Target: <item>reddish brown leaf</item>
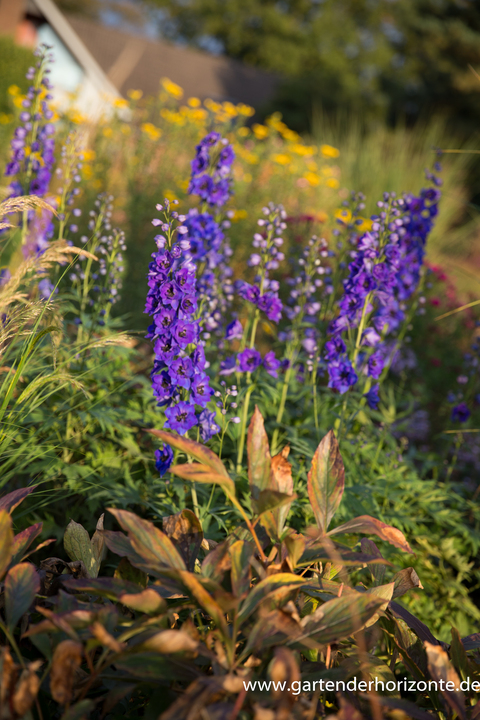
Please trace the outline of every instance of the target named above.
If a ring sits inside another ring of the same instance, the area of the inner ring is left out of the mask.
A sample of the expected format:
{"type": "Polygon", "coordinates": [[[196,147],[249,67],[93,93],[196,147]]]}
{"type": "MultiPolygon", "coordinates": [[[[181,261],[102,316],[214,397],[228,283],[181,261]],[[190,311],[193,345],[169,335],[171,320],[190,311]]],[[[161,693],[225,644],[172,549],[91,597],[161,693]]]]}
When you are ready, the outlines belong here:
{"type": "Polygon", "coordinates": [[[180,552],[189,570],[193,572],[195,564],[203,539],[203,531],[200,521],[190,509],[185,509],[174,515],[163,518],[163,530],[172,541],[180,552]]]}
{"type": "Polygon", "coordinates": [[[28,563],[20,563],[11,568],[8,573],[5,580],[5,607],[7,619],[7,623],[10,630],[14,628],[21,617],[28,610],[35,600],[35,596],[40,590],[40,577],[32,564],[28,563]]]}
{"type": "Polygon", "coordinates": [[[10,513],[38,486],[31,486],[27,488],[22,488],[14,491],[0,498],[0,510],[5,510],[10,513]]]}
{"type": "Polygon", "coordinates": [[[217,484],[221,486],[228,495],[235,496],[235,486],[230,477],[226,474],[220,474],[213,472],[209,466],[196,463],[187,463],[179,465],[175,465],[170,468],[169,472],[191,482],[197,482],[205,484],[217,484]]]}
{"type": "Polygon", "coordinates": [[[143,519],[128,511],[110,508],[109,512],[113,514],[123,529],[128,532],[133,549],[143,560],[145,565],[153,569],[159,569],[163,567],[181,570],[186,570],[184,561],[170,539],[149,521],[143,519]]]}
{"type": "Polygon", "coordinates": [[[453,666],[450,661],[447,652],[441,646],[425,642],[424,644],[428,660],[428,667],[431,677],[440,684],[440,690],[446,702],[457,715],[464,720],[466,719],[465,700],[464,695],[460,687],[460,680],[453,666]]]}
{"type": "Polygon", "coordinates": [[[231,582],[233,594],[238,598],[242,598],[248,591],[250,587],[251,570],[250,559],[254,553],[251,545],[245,541],[239,540],[231,545],[229,549],[232,564],[231,575],[231,582]]]}
{"type": "Polygon", "coordinates": [[[328,535],[351,533],[357,533],[374,534],[403,551],[414,554],[405,537],[401,531],[393,527],[386,524],[375,518],[365,515],[353,519],[331,530],[328,535]]]}
{"type": "Polygon", "coordinates": [[[33,541],[41,534],[43,526],[42,521],[27,528],[23,531],[14,536],[12,546],[12,562],[20,560],[33,541]]]}
{"type": "Polygon", "coordinates": [[[13,537],[12,522],[10,514],[4,509],[0,511],[0,547],[2,551],[0,555],[0,580],[9,566],[12,554],[13,537]]]}
{"type": "Polygon", "coordinates": [[[337,440],[331,429],[320,443],[313,457],[311,469],[308,474],[308,482],[307,486],[310,502],[319,528],[322,533],[326,533],[329,525],[341,501],[344,489],[344,467],[337,440]]]}

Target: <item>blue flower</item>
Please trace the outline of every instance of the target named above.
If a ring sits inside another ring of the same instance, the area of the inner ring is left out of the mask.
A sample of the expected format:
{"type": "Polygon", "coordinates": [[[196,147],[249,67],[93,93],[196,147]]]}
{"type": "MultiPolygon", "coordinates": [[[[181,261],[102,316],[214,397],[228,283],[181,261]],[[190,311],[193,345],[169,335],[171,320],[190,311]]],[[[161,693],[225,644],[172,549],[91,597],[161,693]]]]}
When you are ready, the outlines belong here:
{"type": "Polygon", "coordinates": [[[462,402],[457,405],[452,409],[451,418],[453,422],[458,422],[462,423],[466,422],[469,418],[471,413],[466,403],[462,402]]]}
{"type": "Polygon", "coordinates": [[[225,338],[230,341],[236,339],[241,340],[243,336],[243,327],[241,323],[237,318],[227,326],[225,334],[225,338]]]}
{"type": "Polygon", "coordinates": [[[241,372],[252,372],[258,368],[262,361],[260,353],[254,349],[247,348],[238,354],[238,359],[241,372]]]}
{"type": "Polygon", "coordinates": [[[155,451],[155,466],[161,477],[167,472],[171,465],[173,461],[173,450],[168,444],[164,444],[163,449],[155,451]]]}
{"type": "Polygon", "coordinates": [[[364,396],[370,409],[377,409],[379,404],[379,388],[378,384],[372,387],[364,396]]]}
{"type": "Polygon", "coordinates": [[[212,436],[220,432],[221,429],[215,421],[215,412],[210,412],[205,409],[200,413],[199,417],[199,421],[200,437],[203,442],[207,442],[212,436]]]}
{"type": "Polygon", "coordinates": [[[368,373],[372,378],[377,379],[381,376],[384,366],[384,357],[380,351],[376,351],[376,352],[372,354],[368,360],[368,373]]]}
{"type": "Polygon", "coordinates": [[[165,427],[177,432],[180,434],[184,434],[194,426],[197,425],[197,419],[194,406],[186,401],[180,401],[177,405],[169,407],[164,411],[167,418],[165,427]]]}
{"type": "Polygon", "coordinates": [[[275,378],[279,377],[278,376],[278,370],[281,364],[279,360],[275,356],[274,351],[269,351],[264,357],[263,361],[263,365],[268,374],[275,378]]]}
{"type": "Polygon", "coordinates": [[[353,385],[357,382],[358,378],[348,358],[333,361],[328,365],[329,377],[328,387],[337,390],[340,394],[344,394],[353,385]]]}

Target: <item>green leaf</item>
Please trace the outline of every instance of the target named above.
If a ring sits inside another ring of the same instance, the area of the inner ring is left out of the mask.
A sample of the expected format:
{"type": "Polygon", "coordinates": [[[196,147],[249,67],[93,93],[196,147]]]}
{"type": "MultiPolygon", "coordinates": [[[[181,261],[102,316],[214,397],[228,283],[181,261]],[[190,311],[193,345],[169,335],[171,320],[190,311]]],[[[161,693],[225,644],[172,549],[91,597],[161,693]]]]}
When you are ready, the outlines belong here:
{"type": "Polygon", "coordinates": [[[65,531],[64,540],[64,547],[67,554],[72,561],[83,561],[86,571],[89,577],[95,577],[98,575],[96,558],[95,558],[88,533],[82,525],[71,519],[65,531]]]}
{"type": "Polygon", "coordinates": [[[239,540],[231,545],[229,549],[232,564],[231,571],[231,582],[233,594],[238,598],[242,598],[248,591],[250,587],[251,569],[250,560],[253,554],[253,550],[251,545],[245,541],[239,540]]]}
{"type": "Polygon", "coordinates": [[[320,443],[313,457],[311,468],[308,474],[308,481],[307,486],[309,499],[319,528],[322,533],[326,533],[329,525],[341,501],[344,489],[345,471],[337,440],[331,429],[320,443]]]}
{"type": "Polygon", "coordinates": [[[91,713],[92,713],[95,707],[94,701],[88,699],[84,699],[76,703],[72,706],[62,715],[61,720],[86,720],[91,717],[91,713]]]}
{"type": "Polygon", "coordinates": [[[13,538],[12,521],[7,509],[2,509],[0,512],[0,580],[9,566],[12,554],[13,538]]]}
{"type": "Polygon", "coordinates": [[[172,541],[180,552],[185,562],[188,569],[193,572],[195,564],[203,539],[203,531],[200,521],[190,509],[185,509],[174,515],[163,518],[163,530],[172,541]]]}
{"type": "Polygon", "coordinates": [[[258,607],[269,595],[279,590],[284,590],[288,592],[299,589],[302,585],[307,584],[308,581],[301,577],[290,573],[278,573],[267,577],[260,581],[251,591],[241,606],[238,615],[239,622],[244,622],[258,607]]]}
{"type": "Polygon", "coordinates": [[[115,517],[123,529],[128,532],[133,550],[142,558],[145,566],[154,569],[169,568],[177,570],[187,570],[184,561],[170,539],[151,522],[140,518],[133,513],[123,510],[109,508],[109,512],[115,517]]]}
{"type": "Polygon", "coordinates": [[[196,463],[187,463],[179,465],[175,465],[170,468],[169,472],[176,475],[181,478],[192,482],[197,482],[205,484],[217,484],[223,487],[227,495],[235,496],[235,485],[229,476],[225,474],[220,474],[213,472],[209,466],[196,463]]]}
{"type": "Polygon", "coordinates": [[[143,571],[133,566],[127,557],[123,557],[121,560],[114,573],[114,577],[131,583],[135,583],[145,588],[148,582],[148,575],[143,571]]]}
{"type": "Polygon", "coordinates": [[[375,534],[379,537],[405,552],[414,554],[405,537],[401,531],[378,520],[369,516],[365,515],[353,519],[335,528],[328,533],[329,536],[336,534],[353,533],[375,534]]]}
{"type": "Polygon", "coordinates": [[[288,504],[289,505],[296,499],[296,495],[292,495],[270,489],[265,489],[260,491],[256,499],[252,499],[252,507],[256,515],[261,515],[267,512],[288,504]]]}
{"type": "MultiPolygon", "coordinates": [[[[385,603],[384,598],[375,597],[366,593],[359,594],[350,594],[330,600],[319,607],[311,614],[302,619],[304,634],[295,641],[297,642],[310,637],[317,642],[325,645],[337,642],[359,631],[372,619],[385,603]]],[[[293,640],[287,644],[293,644],[293,640]]]]}
{"type": "Polygon", "coordinates": [[[32,564],[28,563],[20,563],[11,568],[8,573],[5,580],[5,608],[8,627],[11,631],[16,626],[18,621],[28,610],[35,600],[35,596],[40,590],[40,577],[32,564]]]}
{"type": "Polygon", "coordinates": [[[179,436],[175,433],[154,429],[146,430],[160,439],[164,442],[175,448],[196,459],[198,462],[211,468],[215,474],[228,476],[227,472],[222,462],[218,456],[209,449],[203,445],[187,438],[179,436]]]}
{"type": "Polygon", "coordinates": [[[227,623],[223,611],[214,599],[203,587],[194,574],[186,571],[181,571],[179,575],[182,582],[185,587],[189,592],[212,618],[215,623],[226,639],[230,637],[227,623]]]}
{"type": "Polygon", "coordinates": [[[264,426],[264,420],[257,406],[256,406],[248,429],[247,440],[248,470],[248,477],[253,499],[257,499],[261,491],[271,487],[272,474],[271,473],[271,458],[268,439],[264,426]]]}
{"type": "Polygon", "coordinates": [[[134,594],[138,593],[140,588],[134,582],[129,582],[125,579],[106,577],[92,579],[74,578],[68,578],[62,581],[62,585],[78,593],[90,593],[109,598],[111,600],[116,601],[121,594],[126,593],[130,593],[134,594]]]}

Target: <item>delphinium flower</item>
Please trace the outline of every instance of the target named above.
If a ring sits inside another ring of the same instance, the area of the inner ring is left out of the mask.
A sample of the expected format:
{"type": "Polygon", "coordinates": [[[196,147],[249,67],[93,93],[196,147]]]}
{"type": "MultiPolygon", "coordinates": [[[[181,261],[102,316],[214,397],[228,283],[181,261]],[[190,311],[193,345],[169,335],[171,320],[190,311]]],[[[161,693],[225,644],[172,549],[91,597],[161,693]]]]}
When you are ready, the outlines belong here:
{"type": "Polygon", "coordinates": [[[78,313],[74,321],[79,327],[78,336],[81,341],[83,337],[82,327],[86,326],[89,336],[97,326],[104,326],[109,316],[111,308],[119,299],[119,292],[121,288],[121,278],[124,270],[123,263],[123,254],[126,249],[124,232],[112,228],[111,221],[113,206],[113,197],[102,193],[95,202],[95,209],[91,211],[88,226],[91,236],[82,236],[81,240],[92,255],[87,258],[79,258],[69,277],[78,299],[78,313]],[[98,257],[98,265],[93,257],[98,257]]]}
{"type": "MultiPolygon", "coordinates": [[[[253,387],[250,375],[262,364],[261,354],[255,349],[256,335],[262,312],[271,322],[278,323],[282,315],[283,305],[278,295],[279,285],[278,281],[270,277],[270,272],[279,268],[280,263],[284,260],[284,254],[280,249],[283,244],[282,234],[286,227],[286,214],[282,206],[270,203],[262,209],[265,217],[257,221],[261,231],[255,234],[253,240],[254,251],[248,261],[248,265],[256,271],[253,284],[242,280],[235,283],[236,292],[251,306],[247,326],[241,340],[240,351],[235,359],[226,358],[221,366],[221,372],[235,371],[239,373],[245,373],[247,388],[245,392],[237,458],[237,468],[241,468],[249,402],[253,387]]],[[[263,365],[269,374],[278,370],[275,357],[271,352],[263,360],[263,365]]]]}
{"type": "Polygon", "coordinates": [[[203,339],[209,339],[211,333],[219,334],[227,308],[233,299],[232,272],[229,263],[232,252],[224,232],[231,225],[228,218],[221,218],[221,210],[232,194],[232,184],[231,167],[235,156],[232,146],[216,132],[211,132],[196,146],[196,154],[191,166],[191,175],[188,193],[200,196],[202,209],[191,209],[182,222],[188,230],[187,237],[190,242],[190,250],[186,252],[197,265],[197,295],[201,313],[203,339]]]}
{"type": "MultiPolygon", "coordinates": [[[[279,334],[279,340],[286,341],[286,349],[283,364],[285,368],[285,374],[280,402],[276,419],[277,423],[281,423],[290,384],[300,354],[306,354],[307,369],[312,375],[312,383],[315,394],[316,388],[316,370],[319,360],[319,351],[318,318],[322,305],[320,294],[324,287],[324,279],[330,268],[321,263],[329,256],[328,245],[326,239],[313,236],[303,250],[299,259],[294,263],[292,275],[287,281],[291,288],[287,302],[284,308],[285,314],[290,322],[289,326],[279,334]]],[[[271,445],[275,446],[278,433],[276,429],[271,445]]]]}
{"type": "Polygon", "coordinates": [[[206,409],[203,413],[207,422],[214,422],[217,428],[216,432],[221,432],[220,441],[219,456],[221,457],[224,439],[229,423],[237,424],[240,423],[240,417],[237,416],[236,411],[238,406],[237,401],[238,391],[236,385],[229,386],[223,379],[220,383],[222,390],[218,390],[214,393],[216,405],[219,410],[221,417],[221,428],[215,423],[215,413],[209,413],[206,409]]]}
{"type": "Polygon", "coordinates": [[[55,172],[61,186],[56,190],[59,197],[58,211],[59,229],[59,239],[65,239],[71,234],[76,234],[79,229],[77,223],[82,213],[80,208],[75,207],[76,199],[80,194],[80,187],[83,156],[80,139],[76,134],[70,133],[62,147],[60,163],[55,172]]]}
{"type": "MultiPolygon", "coordinates": [[[[10,198],[22,195],[35,195],[43,198],[48,191],[54,159],[54,126],[52,122],[53,113],[48,106],[48,101],[52,99],[50,82],[47,76],[50,71],[48,66],[53,58],[49,51],[50,47],[42,44],[35,52],[37,59],[36,65],[28,70],[27,77],[32,83],[22,103],[22,111],[19,116],[20,124],[15,130],[11,143],[11,157],[6,167],[5,175],[11,179],[9,187],[10,198]]],[[[26,217],[23,224],[26,225],[26,217]]]]}
{"type": "Polygon", "coordinates": [[[213,208],[221,207],[226,203],[232,193],[231,167],[235,158],[232,146],[218,132],[210,132],[196,147],[196,154],[191,166],[191,175],[188,193],[197,195],[208,205],[213,208]]]}
{"type": "Polygon", "coordinates": [[[147,337],[154,341],[155,360],[152,375],[152,387],[159,406],[165,408],[166,427],[183,434],[198,425],[204,442],[218,431],[216,424],[203,413],[213,393],[206,370],[207,365],[203,346],[199,341],[200,324],[197,315],[198,305],[196,291],[196,265],[189,255],[190,242],[187,238],[188,229],[183,223],[185,218],[172,210],[169,201],[165,199],[164,206],[157,204],[157,210],[163,214],[163,219],[153,219],[153,225],[160,228],[162,234],[156,236],[157,252],[153,253],[148,275],[148,290],[145,312],[153,317],[153,322],[149,327],[147,337]]]}
{"type": "Polygon", "coordinates": [[[423,191],[419,197],[407,196],[397,199],[394,194],[385,193],[383,201],[379,202],[380,213],[372,217],[372,229],[359,237],[354,251],[350,253],[353,258],[348,267],[349,274],[344,283],[344,293],[339,302],[339,313],[329,328],[330,337],[324,347],[329,376],[329,386],[342,394],[357,383],[360,370],[368,376],[367,393],[371,385],[371,379],[380,379],[387,361],[387,346],[384,341],[388,335],[395,335],[405,319],[406,302],[417,288],[424,256],[426,239],[432,227],[439,197],[439,191],[431,188],[423,191]]]}

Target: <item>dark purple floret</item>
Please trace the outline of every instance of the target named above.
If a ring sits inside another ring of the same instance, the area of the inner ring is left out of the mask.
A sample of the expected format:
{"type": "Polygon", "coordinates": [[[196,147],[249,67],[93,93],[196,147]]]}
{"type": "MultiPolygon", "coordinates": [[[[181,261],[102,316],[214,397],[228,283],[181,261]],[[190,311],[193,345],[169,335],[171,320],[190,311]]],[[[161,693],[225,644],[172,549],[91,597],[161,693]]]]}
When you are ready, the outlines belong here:
{"type": "Polygon", "coordinates": [[[162,451],[158,449],[155,452],[155,466],[161,477],[167,472],[171,465],[173,461],[173,450],[168,444],[164,444],[162,451]]]}
{"type": "Polygon", "coordinates": [[[451,418],[453,422],[458,422],[462,423],[466,422],[469,418],[471,413],[466,403],[462,402],[457,405],[452,409],[451,418]]]}
{"type": "Polygon", "coordinates": [[[197,418],[195,412],[195,406],[185,401],[180,401],[177,405],[166,408],[165,413],[167,420],[164,426],[183,435],[189,430],[197,424],[197,418]]]}
{"type": "Polygon", "coordinates": [[[278,378],[278,370],[281,365],[280,361],[275,357],[274,351],[269,351],[264,357],[263,361],[263,365],[268,374],[274,378],[278,378]]]}
{"type": "Polygon", "coordinates": [[[247,348],[238,355],[239,367],[242,372],[252,372],[260,366],[262,360],[260,353],[254,349],[247,348]]]}
{"type": "Polygon", "coordinates": [[[369,408],[374,410],[378,408],[379,402],[379,388],[378,384],[372,387],[364,396],[366,398],[369,408]]]}

